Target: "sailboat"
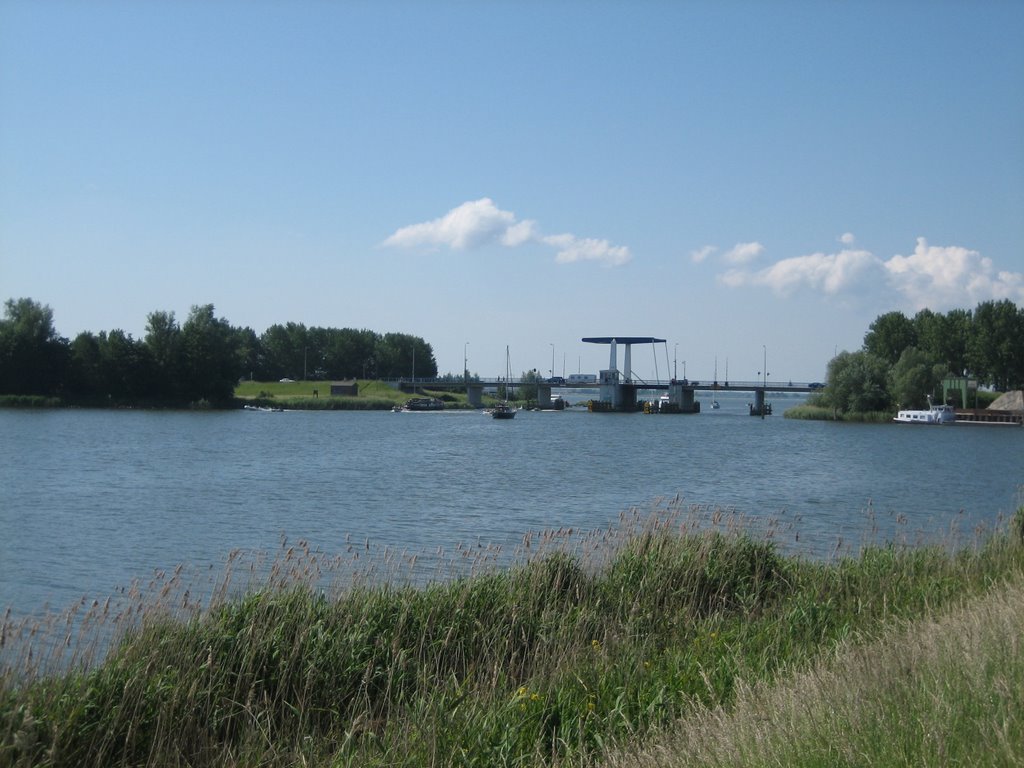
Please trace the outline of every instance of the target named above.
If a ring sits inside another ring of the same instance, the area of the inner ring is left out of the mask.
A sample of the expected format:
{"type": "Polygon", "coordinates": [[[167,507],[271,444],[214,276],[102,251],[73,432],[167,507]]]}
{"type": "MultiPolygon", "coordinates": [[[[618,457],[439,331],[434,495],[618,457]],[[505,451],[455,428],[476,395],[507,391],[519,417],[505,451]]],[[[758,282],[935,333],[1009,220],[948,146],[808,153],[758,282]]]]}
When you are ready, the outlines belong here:
{"type": "MultiPolygon", "coordinates": [[[[716,391],[718,386],[717,373],[717,355],[715,358],[714,381],[714,387],[716,391]]],[[[718,401],[713,397],[711,404],[711,409],[720,409],[720,405],[718,401]]]]}
{"type": "Polygon", "coordinates": [[[516,411],[515,407],[509,404],[508,400],[511,383],[511,371],[508,346],[506,349],[506,369],[505,392],[505,399],[494,407],[491,412],[492,418],[497,419],[510,419],[514,418],[516,411]]]}

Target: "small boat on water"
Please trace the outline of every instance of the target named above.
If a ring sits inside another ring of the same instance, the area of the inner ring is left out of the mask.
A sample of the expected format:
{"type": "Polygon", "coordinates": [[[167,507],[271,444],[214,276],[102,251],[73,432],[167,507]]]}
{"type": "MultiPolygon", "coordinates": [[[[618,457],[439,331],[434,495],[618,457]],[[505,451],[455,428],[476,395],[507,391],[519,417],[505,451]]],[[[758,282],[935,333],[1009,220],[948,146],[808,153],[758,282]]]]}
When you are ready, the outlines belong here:
{"type": "Polygon", "coordinates": [[[429,397],[413,397],[406,401],[403,410],[408,411],[439,411],[444,410],[444,401],[437,398],[429,397]]]}
{"type": "Polygon", "coordinates": [[[284,408],[279,407],[261,406],[249,405],[245,405],[242,407],[246,410],[265,412],[273,412],[277,413],[284,412],[284,408]]]}
{"type": "Polygon", "coordinates": [[[511,367],[508,347],[506,347],[506,360],[505,399],[494,406],[490,412],[493,419],[513,419],[517,409],[508,402],[511,390],[511,367]]]}
{"type": "MultiPolygon", "coordinates": [[[[717,356],[715,357],[714,374],[714,383],[713,385],[716,391],[718,387],[717,372],[717,356]]],[[[711,404],[711,409],[720,409],[720,404],[718,400],[713,397],[711,404]]]]}
{"type": "Polygon", "coordinates": [[[945,404],[939,405],[932,404],[929,397],[929,406],[927,410],[913,409],[899,410],[893,421],[900,423],[923,424],[954,424],[956,420],[956,414],[953,407],[945,404]]]}
{"type": "Polygon", "coordinates": [[[491,410],[491,416],[495,419],[510,419],[514,418],[516,411],[515,407],[511,406],[508,402],[502,402],[495,405],[491,410]]]}

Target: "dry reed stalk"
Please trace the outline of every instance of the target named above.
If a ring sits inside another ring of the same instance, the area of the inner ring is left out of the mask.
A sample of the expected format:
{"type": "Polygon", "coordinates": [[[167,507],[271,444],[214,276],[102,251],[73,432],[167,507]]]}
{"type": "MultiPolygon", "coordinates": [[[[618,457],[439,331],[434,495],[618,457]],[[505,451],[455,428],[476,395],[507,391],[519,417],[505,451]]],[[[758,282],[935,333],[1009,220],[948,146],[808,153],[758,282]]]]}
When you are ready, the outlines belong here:
{"type": "Polygon", "coordinates": [[[663,732],[644,747],[609,752],[602,763],[609,768],[639,768],[705,766],[860,764],[947,764],[951,751],[991,765],[1012,765],[1024,762],[1024,642],[1024,577],[998,587],[975,603],[962,605],[938,618],[900,624],[880,639],[862,645],[852,638],[806,671],[751,685],[740,682],[734,706],[700,709],[663,732]],[[962,705],[963,699],[986,702],[975,712],[962,705]],[[949,732],[972,741],[956,744],[947,742],[949,732]],[[965,725],[963,719],[973,717],[977,720],[965,725]]]}

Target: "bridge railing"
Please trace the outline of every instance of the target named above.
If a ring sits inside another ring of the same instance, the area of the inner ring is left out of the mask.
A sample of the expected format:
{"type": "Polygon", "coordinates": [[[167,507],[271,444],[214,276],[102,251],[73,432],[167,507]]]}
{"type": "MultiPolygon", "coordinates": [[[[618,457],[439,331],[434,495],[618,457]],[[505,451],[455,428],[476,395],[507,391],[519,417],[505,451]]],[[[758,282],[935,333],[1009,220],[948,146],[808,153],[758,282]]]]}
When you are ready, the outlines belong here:
{"type": "MultiPolygon", "coordinates": [[[[640,389],[667,389],[673,382],[704,391],[719,389],[727,391],[755,391],[761,389],[779,392],[811,392],[819,390],[823,385],[816,383],[808,382],[761,380],[737,380],[721,381],[689,379],[675,380],[643,380],[634,378],[630,384],[640,389]]],[[[499,386],[507,383],[513,386],[539,384],[555,388],[574,389],[599,389],[599,382],[585,383],[550,383],[543,379],[529,381],[519,377],[506,378],[502,377],[477,377],[469,378],[469,383],[489,387],[499,386]]],[[[450,388],[464,386],[466,382],[458,377],[402,377],[382,380],[393,386],[407,386],[412,385],[424,387],[437,386],[450,388]]]]}

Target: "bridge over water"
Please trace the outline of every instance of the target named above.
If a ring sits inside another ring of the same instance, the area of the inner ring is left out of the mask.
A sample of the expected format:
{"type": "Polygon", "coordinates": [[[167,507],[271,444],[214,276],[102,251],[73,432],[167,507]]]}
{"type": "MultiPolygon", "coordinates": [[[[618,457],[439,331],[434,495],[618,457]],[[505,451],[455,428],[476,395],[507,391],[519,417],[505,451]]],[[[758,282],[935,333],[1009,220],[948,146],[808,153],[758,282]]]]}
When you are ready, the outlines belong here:
{"type": "MultiPolygon", "coordinates": [[[[552,390],[600,390],[600,383],[596,381],[585,383],[564,381],[558,376],[555,380],[545,379],[529,379],[521,377],[506,378],[502,377],[443,378],[417,377],[396,379],[387,381],[405,391],[416,389],[427,389],[439,391],[463,391],[469,386],[479,386],[483,388],[493,388],[510,384],[513,388],[528,385],[542,386],[552,390]]],[[[806,393],[820,390],[822,385],[814,382],[734,381],[704,381],[684,379],[648,380],[633,377],[632,382],[638,389],[651,390],[666,390],[674,383],[698,391],[717,391],[754,392],[758,390],[781,393],[806,393]]]]}
{"type": "Polygon", "coordinates": [[[650,344],[665,343],[664,338],[623,336],[619,337],[584,337],[583,342],[610,345],[609,367],[601,371],[595,382],[569,382],[559,376],[544,380],[516,378],[488,378],[431,380],[424,379],[402,380],[400,387],[414,390],[418,387],[457,390],[465,389],[471,405],[481,407],[484,387],[537,385],[537,403],[552,404],[552,391],[561,389],[596,390],[598,397],[591,400],[591,410],[600,412],[635,411],[641,408],[640,392],[667,390],[667,403],[659,399],[656,411],[668,413],[700,413],[700,402],[695,399],[695,392],[753,392],[754,398],[750,414],[763,416],[771,413],[771,406],[765,402],[766,393],[802,393],[816,391],[821,385],[817,383],[770,381],[765,358],[765,372],[761,381],[701,381],[685,379],[645,380],[633,374],[631,363],[631,349],[634,344],[650,344]],[[624,367],[619,370],[617,355],[619,345],[624,347],[624,367]]]}

